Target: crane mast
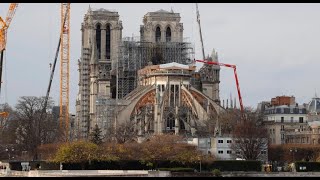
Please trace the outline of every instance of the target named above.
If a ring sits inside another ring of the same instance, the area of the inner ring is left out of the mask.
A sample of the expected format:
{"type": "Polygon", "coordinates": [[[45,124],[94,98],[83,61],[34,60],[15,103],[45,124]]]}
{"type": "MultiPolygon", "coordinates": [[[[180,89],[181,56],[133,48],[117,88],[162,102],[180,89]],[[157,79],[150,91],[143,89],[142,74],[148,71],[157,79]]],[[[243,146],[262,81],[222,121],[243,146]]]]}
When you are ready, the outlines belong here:
{"type": "Polygon", "coordinates": [[[60,56],[61,60],[60,73],[60,120],[59,125],[61,132],[65,137],[65,141],[68,141],[69,129],[69,73],[70,51],[70,3],[61,3],[61,45],[60,56]],[[66,22],[64,24],[64,22],[65,17],[66,18],[66,22]]]}
{"type": "Polygon", "coordinates": [[[199,28],[200,38],[202,49],[203,60],[204,59],[205,59],[204,47],[203,43],[202,34],[200,22],[200,14],[198,8],[198,3],[196,3],[196,8],[197,16],[197,20],[199,28]]]}
{"type": "Polygon", "coordinates": [[[6,47],[7,35],[7,29],[8,29],[13,18],[15,13],[18,6],[18,3],[11,3],[9,7],[9,9],[7,15],[5,19],[5,22],[0,16],[0,90],[1,92],[2,78],[3,60],[4,52],[6,47]]]}
{"type": "Polygon", "coordinates": [[[5,22],[0,16],[0,47],[0,51],[1,51],[5,50],[6,44],[6,40],[7,30],[9,27],[15,13],[18,6],[18,3],[11,3],[9,7],[9,9],[7,15],[5,19],[5,22]]]}
{"type": "MultiPolygon", "coordinates": [[[[1,93],[2,77],[3,62],[4,52],[6,48],[7,36],[7,29],[8,29],[13,18],[15,13],[18,6],[18,3],[11,3],[6,17],[4,21],[0,16],[0,91],[1,93]]],[[[0,112],[0,116],[2,117],[6,117],[9,115],[8,112],[0,112]]]]}
{"type": "MultiPolygon", "coordinates": [[[[46,113],[47,105],[48,101],[51,88],[52,83],[55,70],[56,64],[58,58],[59,52],[61,45],[62,33],[60,33],[58,44],[56,51],[55,58],[53,63],[53,67],[52,68],[50,67],[51,68],[51,72],[48,86],[47,91],[45,98],[44,104],[43,108],[41,112],[40,119],[42,119],[44,114],[46,113]]],[[[67,16],[65,16],[63,22],[64,25],[66,22],[67,16]]],[[[69,9],[66,9],[66,10],[65,14],[69,13],[67,11],[69,9]]]]}

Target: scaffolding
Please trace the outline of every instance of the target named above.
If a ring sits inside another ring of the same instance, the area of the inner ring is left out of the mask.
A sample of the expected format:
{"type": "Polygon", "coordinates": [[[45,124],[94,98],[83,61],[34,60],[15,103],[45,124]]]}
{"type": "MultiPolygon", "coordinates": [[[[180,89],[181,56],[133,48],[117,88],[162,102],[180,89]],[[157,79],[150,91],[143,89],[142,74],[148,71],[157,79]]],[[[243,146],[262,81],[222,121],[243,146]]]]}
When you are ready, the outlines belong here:
{"type": "MultiPolygon", "coordinates": [[[[189,42],[159,42],[155,43],[149,42],[144,42],[136,40],[138,38],[124,38],[120,44],[119,49],[119,55],[117,72],[118,78],[118,86],[117,90],[118,98],[122,99],[137,87],[137,71],[143,68],[148,65],[153,65],[164,64],[174,62],[186,65],[192,64],[194,57],[194,50],[193,45],[189,42]]],[[[111,91],[114,92],[112,96],[114,99],[116,96],[116,90],[111,91]]],[[[113,82],[116,83],[116,76],[113,77],[113,82]]]]}
{"type": "MultiPolygon", "coordinates": [[[[128,105],[130,97],[127,95],[130,93],[139,93],[144,89],[137,86],[138,83],[137,72],[141,69],[148,65],[154,65],[175,62],[186,65],[192,64],[194,59],[194,49],[192,44],[188,42],[159,42],[161,43],[143,42],[139,41],[138,38],[124,38],[120,43],[118,50],[117,68],[110,70],[110,64],[105,64],[98,67],[99,72],[104,69],[103,73],[99,74],[104,76],[102,78],[98,75],[100,79],[105,79],[105,76],[109,78],[109,71],[111,76],[110,86],[111,92],[111,97],[98,93],[96,99],[95,99],[96,113],[95,119],[97,124],[102,131],[103,136],[107,137],[110,135],[112,127],[116,128],[116,114],[128,105]]],[[[90,67],[89,63],[91,55],[89,48],[83,48],[82,57],[79,67],[80,71],[80,82],[79,86],[81,95],[80,100],[81,107],[79,107],[81,122],[79,124],[81,138],[88,139],[89,125],[89,118],[90,76],[89,78],[90,67]]]]}
{"type": "Polygon", "coordinates": [[[190,80],[191,85],[198,90],[202,92],[202,87],[201,76],[199,72],[194,72],[192,75],[191,79],[190,80]]]}
{"type": "Polygon", "coordinates": [[[84,138],[84,139],[88,137],[89,127],[89,102],[90,88],[89,69],[89,64],[91,53],[91,49],[87,48],[83,48],[82,56],[82,60],[79,64],[80,77],[80,81],[79,85],[81,97],[81,103],[80,116],[79,120],[82,121],[78,124],[80,124],[80,128],[79,133],[82,135],[78,138],[84,138]]]}
{"type": "Polygon", "coordinates": [[[102,136],[105,136],[111,133],[109,129],[113,127],[113,123],[115,108],[115,103],[116,105],[115,99],[111,99],[105,96],[100,95],[97,97],[96,104],[96,110],[97,117],[96,115],[97,120],[97,124],[102,131],[102,136]]]}

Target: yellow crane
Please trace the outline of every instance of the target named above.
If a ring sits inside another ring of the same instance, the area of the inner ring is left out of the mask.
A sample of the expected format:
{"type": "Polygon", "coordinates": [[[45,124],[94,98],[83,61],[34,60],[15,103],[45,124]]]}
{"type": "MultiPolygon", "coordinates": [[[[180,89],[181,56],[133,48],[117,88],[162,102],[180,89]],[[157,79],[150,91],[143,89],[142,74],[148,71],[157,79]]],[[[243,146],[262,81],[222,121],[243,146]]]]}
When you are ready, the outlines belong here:
{"type": "Polygon", "coordinates": [[[61,3],[61,44],[60,57],[61,61],[60,72],[60,128],[64,134],[65,138],[65,141],[68,141],[69,131],[69,73],[70,51],[70,3],[61,3]]]}
{"type": "Polygon", "coordinates": [[[53,64],[50,63],[51,74],[50,76],[49,83],[45,100],[40,119],[42,119],[43,115],[45,114],[48,100],[51,88],[51,86],[55,69],[58,56],[60,49],[60,107],[59,120],[60,140],[64,141],[68,141],[69,127],[69,71],[70,51],[69,53],[70,45],[70,3],[61,3],[61,18],[60,35],[58,45],[56,52],[55,57],[53,64]]]}
{"type": "MultiPolygon", "coordinates": [[[[18,6],[18,3],[11,3],[6,17],[4,21],[2,17],[0,17],[0,55],[0,92],[1,90],[2,80],[2,76],[3,62],[4,52],[6,48],[7,36],[7,31],[13,18],[13,17],[18,6]]],[[[8,112],[0,112],[0,116],[2,117],[6,117],[9,115],[8,112]]]]}
{"type": "MultiPolygon", "coordinates": [[[[60,128],[66,137],[66,140],[68,140],[69,122],[69,71],[70,53],[69,48],[70,50],[70,3],[61,3],[61,36],[60,57],[61,61],[60,72],[60,128]]],[[[6,45],[7,29],[8,29],[18,6],[18,3],[11,3],[5,20],[0,17],[0,51],[1,55],[0,64],[0,90],[1,92],[2,76],[3,58],[6,45]]],[[[0,117],[6,117],[9,115],[8,112],[0,112],[0,117]]],[[[51,77],[47,94],[47,99],[49,95],[51,83],[53,78],[51,77]]]]}

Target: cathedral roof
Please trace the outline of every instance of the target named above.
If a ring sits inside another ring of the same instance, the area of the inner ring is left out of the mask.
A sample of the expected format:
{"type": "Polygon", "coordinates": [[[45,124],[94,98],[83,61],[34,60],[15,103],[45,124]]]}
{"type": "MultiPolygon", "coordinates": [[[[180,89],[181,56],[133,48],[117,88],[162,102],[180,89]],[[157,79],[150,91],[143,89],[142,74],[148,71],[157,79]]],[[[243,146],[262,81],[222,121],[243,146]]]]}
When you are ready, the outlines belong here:
{"type": "Polygon", "coordinates": [[[159,13],[171,13],[171,12],[161,9],[155,12],[159,13]]]}
{"type": "Polygon", "coordinates": [[[116,15],[119,13],[115,10],[100,8],[93,8],[89,6],[88,11],[88,13],[95,15],[98,14],[107,14],[111,15],[112,14],[116,15]]]}
{"type": "Polygon", "coordinates": [[[187,65],[180,64],[175,62],[170,62],[172,63],[161,64],[160,63],[159,68],[164,69],[171,68],[169,69],[174,68],[183,69],[187,69],[191,68],[187,65]]]}
{"type": "Polygon", "coordinates": [[[108,12],[115,12],[113,11],[102,8],[98,8],[100,9],[93,9],[93,11],[97,11],[108,12]]]}
{"type": "MultiPolygon", "coordinates": [[[[145,16],[146,17],[167,17],[174,18],[170,21],[179,21],[180,19],[180,15],[179,13],[175,13],[172,11],[170,12],[166,10],[160,9],[160,10],[152,12],[148,12],[145,16]]],[[[165,20],[168,21],[168,19],[165,20]]]]}

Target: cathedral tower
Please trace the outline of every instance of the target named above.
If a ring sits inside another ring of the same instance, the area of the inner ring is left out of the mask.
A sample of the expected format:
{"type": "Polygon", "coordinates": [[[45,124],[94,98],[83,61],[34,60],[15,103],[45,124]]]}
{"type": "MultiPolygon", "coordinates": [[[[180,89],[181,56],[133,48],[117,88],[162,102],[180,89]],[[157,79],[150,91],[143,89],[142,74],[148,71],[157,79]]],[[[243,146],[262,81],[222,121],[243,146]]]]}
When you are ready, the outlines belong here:
{"type": "Polygon", "coordinates": [[[111,75],[111,70],[116,68],[116,65],[118,57],[118,47],[122,37],[122,23],[119,19],[118,13],[101,8],[93,11],[90,7],[84,17],[84,21],[81,26],[82,38],[82,45],[81,49],[82,53],[79,65],[80,76],[79,81],[79,111],[81,115],[78,116],[81,128],[80,137],[87,138],[88,132],[97,124],[95,115],[96,113],[96,100],[100,97],[109,98],[111,93],[110,89],[111,75]]]}
{"type": "Polygon", "coordinates": [[[152,42],[182,42],[183,40],[183,24],[179,22],[181,18],[179,13],[169,12],[161,9],[161,10],[154,12],[148,12],[143,18],[143,25],[140,26],[140,31],[141,41],[152,42]]]}

